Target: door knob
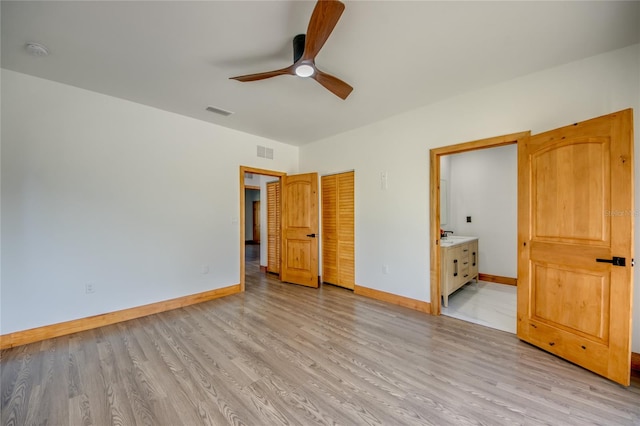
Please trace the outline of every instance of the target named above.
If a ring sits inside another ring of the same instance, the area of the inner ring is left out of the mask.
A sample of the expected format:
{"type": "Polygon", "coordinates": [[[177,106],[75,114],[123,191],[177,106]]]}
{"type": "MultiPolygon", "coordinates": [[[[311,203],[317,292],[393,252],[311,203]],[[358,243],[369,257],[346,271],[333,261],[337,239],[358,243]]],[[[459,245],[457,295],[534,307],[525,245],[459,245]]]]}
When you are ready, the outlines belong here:
{"type": "Polygon", "coordinates": [[[607,263],[611,263],[615,266],[626,266],[626,258],[622,257],[615,257],[615,256],[611,259],[606,259],[596,258],[596,262],[607,263]]]}

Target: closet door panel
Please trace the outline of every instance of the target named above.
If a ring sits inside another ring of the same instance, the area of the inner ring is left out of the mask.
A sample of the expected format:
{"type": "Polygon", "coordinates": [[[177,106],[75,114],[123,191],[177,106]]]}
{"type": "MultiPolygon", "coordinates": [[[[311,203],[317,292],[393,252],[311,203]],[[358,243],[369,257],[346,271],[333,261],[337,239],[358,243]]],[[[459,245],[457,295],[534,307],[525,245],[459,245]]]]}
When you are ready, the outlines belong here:
{"type": "Polygon", "coordinates": [[[280,269],[281,232],[280,225],[280,212],[281,208],[280,201],[280,182],[271,182],[267,184],[267,233],[268,237],[267,246],[268,255],[267,264],[267,271],[273,273],[280,274],[280,269]]]}
{"type": "Polygon", "coordinates": [[[355,225],[354,222],[355,213],[354,192],[354,173],[350,172],[337,175],[338,185],[338,248],[339,258],[338,262],[339,268],[339,284],[350,289],[354,289],[355,279],[354,232],[355,225]]]}
{"type": "Polygon", "coordinates": [[[346,288],[353,289],[355,284],[354,227],[354,172],[332,175],[322,177],[322,239],[323,267],[322,280],[328,283],[338,285],[346,288]]]}
{"type": "Polygon", "coordinates": [[[322,238],[322,259],[323,265],[322,278],[323,282],[334,284],[338,284],[338,229],[337,212],[338,208],[337,203],[337,180],[336,175],[322,177],[321,183],[322,187],[322,228],[321,232],[322,238]]]}

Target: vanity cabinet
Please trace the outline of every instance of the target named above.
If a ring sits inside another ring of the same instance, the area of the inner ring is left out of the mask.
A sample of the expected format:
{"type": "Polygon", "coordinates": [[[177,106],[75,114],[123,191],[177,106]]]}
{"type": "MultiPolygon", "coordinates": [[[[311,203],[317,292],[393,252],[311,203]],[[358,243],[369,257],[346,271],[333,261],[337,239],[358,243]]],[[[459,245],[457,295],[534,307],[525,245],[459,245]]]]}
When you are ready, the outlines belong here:
{"type": "Polygon", "coordinates": [[[442,243],[441,248],[441,290],[444,306],[448,307],[448,299],[449,295],[473,279],[478,280],[478,238],[465,238],[457,237],[458,239],[452,243],[442,243]]]}

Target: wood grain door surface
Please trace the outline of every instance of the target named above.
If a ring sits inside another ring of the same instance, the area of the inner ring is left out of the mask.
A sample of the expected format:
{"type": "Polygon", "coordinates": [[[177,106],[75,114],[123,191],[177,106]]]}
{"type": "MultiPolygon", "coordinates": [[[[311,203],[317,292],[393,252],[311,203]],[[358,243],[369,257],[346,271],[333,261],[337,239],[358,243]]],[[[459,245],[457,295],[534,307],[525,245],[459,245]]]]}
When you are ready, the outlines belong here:
{"type": "Polygon", "coordinates": [[[354,290],[355,284],[354,207],[354,171],[322,177],[322,262],[323,266],[322,281],[354,290]]]}
{"type": "Polygon", "coordinates": [[[267,190],[267,271],[273,273],[279,274],[281,259],[280,253],[281,247],[281,220],[280,181],[268,182],[266,186],[267,190]]]}
{"type": "Polygon", "coordinates": [[[316,172],[307,174],[283,176],[281,184],[281,195],[282,209],[281,216],[282,238],[281,263],[281,281],[312,287],[318,287],[318,227],[319,223],[318,204],[318,177],[316,172]]]}
{"type": "Polygon", "coordinates": [[[629,386],[630,381],[633,233],[634,222],[632,110],[626,110],[533,136],[518,146],[519,176],[519,243],[517,333],[519,338],[621,384],[629,386]],[[625,259],[624,265],[608,263],[615,258],[625,259]]]}

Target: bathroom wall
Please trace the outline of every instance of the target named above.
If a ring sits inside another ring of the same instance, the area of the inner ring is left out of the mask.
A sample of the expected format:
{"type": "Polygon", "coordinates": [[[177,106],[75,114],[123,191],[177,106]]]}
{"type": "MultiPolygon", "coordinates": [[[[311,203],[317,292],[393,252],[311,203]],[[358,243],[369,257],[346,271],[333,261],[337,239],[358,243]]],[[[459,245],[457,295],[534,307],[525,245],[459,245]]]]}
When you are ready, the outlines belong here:
{"type": "Polygon", "coordinates": [[[473,151],[447,156],[450,160],[450,205],[451,229],[458,235],[475,236],[479,238],[479,273],[515,278],[517,277],[517,145],[510,145],[502,147],[473,151]],[[467,216],[471,217],[471,223],[466,222],[467,216]]]}

